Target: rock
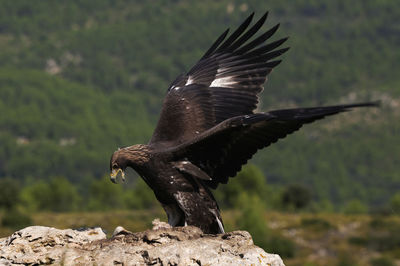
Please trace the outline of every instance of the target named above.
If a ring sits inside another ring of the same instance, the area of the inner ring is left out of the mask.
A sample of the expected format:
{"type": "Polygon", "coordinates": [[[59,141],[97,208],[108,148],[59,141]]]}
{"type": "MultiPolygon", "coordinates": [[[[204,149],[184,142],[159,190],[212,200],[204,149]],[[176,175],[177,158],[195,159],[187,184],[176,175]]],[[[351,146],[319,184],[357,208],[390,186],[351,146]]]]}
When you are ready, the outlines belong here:
{"type": "Polygon", "coordinates": [[[30,265],[35,264],[46,264],[61,261],[68,250],[78,250],[85,245],[97,240],[106,239],[105,233],[99,228],[80,230],[73,230],[71,229],[61,230],[49,227],[39,226],[31,226],[16,232],[7,238],[0,239],[0,265],[5,264],[7,265],[22,264],[30,265]]]}
{"type": "Polygon", "coordinates": [[[31,226],[16,232],[9,237],[0,239],[0,265],[15,265],[19,264],[30,265],[45,264],[82,265],[221,265],[269,265],[284,266],[281,258],[277,255],[267,253],[259,247],[255,246],[249,233],[244,231],[238,231],[217,235],[206,235],[198,228],[192,226],[171,228],[155,220],[153,230],[135,233],[131,233],[123,228],[116,231],[114,237],[107,239],[101,228],[78,230],[67,229],[63,230],[40,226],[31,226]]]}

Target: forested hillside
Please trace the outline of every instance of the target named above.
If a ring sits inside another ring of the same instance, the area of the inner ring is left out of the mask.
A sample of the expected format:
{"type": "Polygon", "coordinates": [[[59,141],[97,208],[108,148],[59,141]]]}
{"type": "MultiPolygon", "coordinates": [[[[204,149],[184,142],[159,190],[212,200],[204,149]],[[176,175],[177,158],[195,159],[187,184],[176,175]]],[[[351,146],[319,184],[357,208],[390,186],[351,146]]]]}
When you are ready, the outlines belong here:
{"type": "Polygon", "coordinates": [[[283,57],[283,62],[271,74],[262,95],[261,110],[376,100],[381,100],[382,108],[370,110],[361,109],[306,126],[302,130],[258,153],[252,161],[264,174],[268,184],[281,187],[291,184],[301,184],[307,187],[318,202],[330,201],[339,208],[350,200],[357,200],[374,207],[384,206],[400,188],[400,20],[400,3],[394,0],[322,1],[287,0],[275,1],[117,1],[106,0],[86,1],[27,1],[0,1],[0,178],[9,177],[20,182],[22,186],[42,180],[47,181],[62,177],[67,179],[78,188],[81,194],[89,193],[87,184],[108,174],[110,157],[115,148],[148,141],[157,121],[163,97],[171,81],[195,63],[212,43],[227,27],[234,28],[254,10],[259,18],[265,11],[270,10],[267,26],[271,27],[280,21],[281,25],[276,37],[291,36],[287,45],[292,48],[283,57]]]}

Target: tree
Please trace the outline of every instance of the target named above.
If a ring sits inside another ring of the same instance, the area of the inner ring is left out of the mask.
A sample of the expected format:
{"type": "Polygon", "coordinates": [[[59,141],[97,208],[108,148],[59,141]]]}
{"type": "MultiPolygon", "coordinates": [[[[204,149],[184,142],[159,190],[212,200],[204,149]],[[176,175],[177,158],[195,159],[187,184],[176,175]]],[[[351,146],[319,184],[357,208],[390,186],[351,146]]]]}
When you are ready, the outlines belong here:
{"type": "Polygon", "coordinates": [[[301,185],[297,185],[293,184],[295,185],[290,185],[286,188],[282,194],[282,198],[281,198],[283,206],[288,209],[292,209],[297,210],[305,208],[310,203],[311,199],[311,194],[308,188],[305,187],[301,185]]]}
{"type": "Polygon", "coordinates": [[[25,207],[33,211],[39,211],[45,210],[57,212],[70,211],[79,209],[81,201],[81,198],[76,189],[66,178],[62,177],[55,177],[51,178],[49,182],[40,181],[26,187],[22,190],[21,195],[21,199],[23,202],[25,207]]]}
{"type": "Polygon", "coordinates": [[[230,179],[228,184],[219,186],[215,193],[217,200],[222,207],[229,208],[234,208],[237,204],[242,192],[245,192],[249,194],[258,196],[261,199],[265,199],[268,195],[267,190],[267,186],[264,175],[260,169],[256,165],[250,164],[243,167],[242,171],[235,177],[230,179]]]}
{"type": "Polygon", "coordinates": [[[8,211],[14,208],[19,202],[19,195],[20,191],[19,182],[14,179],[8,178],[2,178],[4,179],[0,179],[0,209],[4,209],[8,211]]]}
{"type": "Polygon", "coordinates": [[[125,193],[125,201],[127,205],[129,208],[138,209],[147,209],[152,208],[159,205],[158,201],[157,201],[153,192],[143,180],[143,179],[139,177],[139,178],[136,179],[134,187],[132,190],[127,190],[125,193]]]}
{"type": "Polygon", "coordinates": [[[290,240],[280,235],[279,233],[270,231],[265,218],[265,206],[260,198],[256,195],[250,195],[243,191],[238,198],[238,206],[241,211],[240,216],[236,217],[238,227],[249,232],[252,236],[255,244],[270,252],[279,254],[284,257],[293,257],[295,250],[295,244],[290,240]]]}
{"type": "Polygon", "coordinates": [[[124,191],[122,186],[111,183],[108,176],[104,176],[104,177],[98,180],[93,180],[90,186],[89,194],[89,198],[88,209],[91,210],[101,210],[120,209],[125,209],[124,198],[124,191]]]}
{"type": "Polygon", "coordinates": [[[393,212],[396,214],[400,215],[400,193],[395,193],[397,194],[393,195],[390,201],[390,206],[393,212]]]}
{"type": "Polygon", "coordinates": [[[20,191],[19,182],[14,179],[8,178],[0,179],[0,210],[4,209],[5,211],[0,222],[1,225],[7,227],[14,229],[23,228],[33,223],[30,217],[19,210],[18,206],[20,203],[20,191]]]}
{"type": "Polygon", "coordinates": [[[367,213],[368,209],[368,207],[358,199],[355,199],[350,201],[344,206],[343,211],[346,214],[363,214],[367,213]]]}

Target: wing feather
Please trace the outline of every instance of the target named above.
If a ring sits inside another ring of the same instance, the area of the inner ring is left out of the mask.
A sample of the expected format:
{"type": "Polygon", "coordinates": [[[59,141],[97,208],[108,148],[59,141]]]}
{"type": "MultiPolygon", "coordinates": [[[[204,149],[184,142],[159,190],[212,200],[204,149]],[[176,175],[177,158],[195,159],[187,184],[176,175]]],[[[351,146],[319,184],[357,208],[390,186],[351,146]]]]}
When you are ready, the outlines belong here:
{"type": "Polygon", "coordinates": [[[222,51],[227,48],[231,46],[234,41],[245,31],[251,22],[254,16],[254,11],[235,31],[231,35],[218,49],[217,51],[222,51]]]}
{"type": "Polygon", "coordinates": [[[351,110],[351,108],[359,107],[378,106],[377,102],[366,103],[320,107],[287,109],[234,117],[224,121],[188,142],[180,145],[172,150],[178,156],[185,157],[191,162],[199,167],[211,177],[212,181],[204,181],[210,188],[216,188],[219,183],[227,183],[230,177],[234,177],[241,168],[257,151],[274,143],[292,133],[298,130],[305,124],[313,122],[322,118],[351,110]]]}
{"type": "Polygon", "coordinates": [[[188,141],[221,122],[235,116],[250,114],[255,110],[259,101],[258,95],[262,90],[268,74],[281,62],[275,59],[286,52],[287,48],[275,50],[285,42],[287,38],[282,39],[270,43],[266,43],[279,28],[279,24],[256,37],[254,37],[266,21],[269,12],[266,12],[254,25],[250,26],[254,16],[253,12],[233,33],[228,36],[228,30],[224,31],[211,46],[199,61],[185,74],[179,76],[170,86],[164,101],[160,118],[150,143],[161,143],[165,146],[173,146],[188,141]]]}
{"type": "Polygon", "coordinates": [[[233,52],[243,44],[250,39],[253,35],[257,33],[257,32],[265,22],[268,15],[268,12],[266,12],[254,25],[237,40],[232,44],[228,47],[228,51],[233,52]]]}
{"type": "Polygon", "coordinates": [[[278,29],[280,25],[279,23],[272,28],[257,38],[251,42],[242,47],[235,52],[238,54],[242,54],[262,44],[272,36],[278,29]]]}

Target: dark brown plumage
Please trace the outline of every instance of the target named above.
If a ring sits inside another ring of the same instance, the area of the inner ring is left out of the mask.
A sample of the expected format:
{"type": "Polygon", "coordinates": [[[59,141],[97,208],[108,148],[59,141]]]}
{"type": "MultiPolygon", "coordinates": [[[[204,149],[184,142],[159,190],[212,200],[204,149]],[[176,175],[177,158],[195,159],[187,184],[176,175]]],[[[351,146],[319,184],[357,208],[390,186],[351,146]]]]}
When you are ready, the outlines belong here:
{"type": "Polygon", "coordinates": [[[191,70],[187,74],[179,76],[170,86],[164,101],[159,121],[150,142],[146,145],[135,145],[117,150],[111,158],[111,178],[114,183],[119,172],[124,173],[125,168],[129,166],[136,170],[154,192],[167,214],[169,224],[173,226],[195,225],[199,227],[206,233],[224,233],[223,225],[218,206],[210,190],[216,188],[219,183],[227,183],[257,151],[296,131],[304,124],[357,107],[373,106],[377,103],[366,103],[308,108],[301,108],[254,113],[259,100],[258,95],[262,90],[268,74],[282,61],[275,59],[286,52],[289,48],[279,48],[288,38],[268,43],[265,42],[278,30],[279,24],[255,38],[252,38],[263,25],[267,17],[267,13],[249,28],[254,14],[250,15],[226,40],[228,30],[223,33],[191,70]]]}

